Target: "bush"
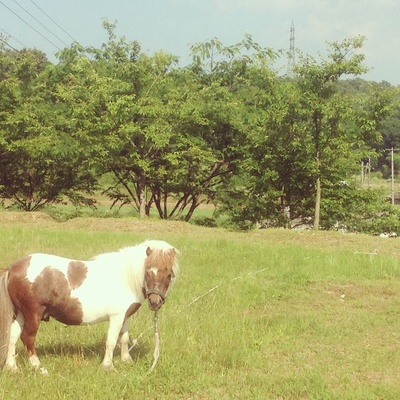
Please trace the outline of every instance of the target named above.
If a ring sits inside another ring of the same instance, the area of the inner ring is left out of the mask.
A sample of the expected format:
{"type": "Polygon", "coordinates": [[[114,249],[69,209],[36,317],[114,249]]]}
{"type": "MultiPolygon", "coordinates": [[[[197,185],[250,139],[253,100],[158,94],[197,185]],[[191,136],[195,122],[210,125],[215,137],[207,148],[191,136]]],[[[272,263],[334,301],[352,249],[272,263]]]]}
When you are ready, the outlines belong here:
{"type": "Polygon", "coordinates": [[[389,233],[393,232],[400,235],[400,210],[396,207],[391,206],[386,200],[383,190],[365,190],[358,188],[349,186],[329,190],[328,196],[321,201],[321,229],[342,229],[351,232],[360,232],[372,234],[389,233]]]}
{"type": "Polygon", "coordinates": [[[218,227],[216,219],[213,217],[203,216],[199,216],[191,219],[190,221],[195,225],[207,227],[218,227]]]}

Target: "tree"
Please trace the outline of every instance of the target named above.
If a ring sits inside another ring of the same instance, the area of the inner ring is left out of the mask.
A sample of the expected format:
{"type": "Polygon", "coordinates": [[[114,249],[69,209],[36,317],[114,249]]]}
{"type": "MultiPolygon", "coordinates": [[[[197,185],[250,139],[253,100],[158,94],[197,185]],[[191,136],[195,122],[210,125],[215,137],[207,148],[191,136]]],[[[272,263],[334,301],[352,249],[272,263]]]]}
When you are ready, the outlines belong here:
{"type": "Polygon", "coordinates": [[[35,211],[47,204],[61,202],[66,196],[76,203],[91,201],[77,193],[92,190],[95,181],[89,172],[82,170],[79,145],[71,139],[68,133],[64,110],[54,100],[52,83],[50,77],[53,67],[41,52],[26,49],[19,51],[6,51],[1,53],[0,66],[2,77],[1,81],[0,112],[0,198],[11,200],[12,204],[27,211],[35,211]]]}
{"type": "Polygon", "coordinates": [[[267,48],[263,48],[256,43],[248,33],[241,42],[225,47],[219,40],[215,38],[208,42],[197,44],[192,47],[193,57],[193,63],[191,67],[205,86],[216,85],[227,91],[225,106],[221,103],[217,110],[219,115],[224,114],[224,118],[218,117],[214,119],[219,122],[220,129],[213,129],[209,134],[211,147],[220,154],[220,159],[224,160],[229,168],[223,182],[215,193],[216,201],[221,212],[227,213],[236,222],[243,226],[242,222],[254,214],[255,210],[259,208],[262,202],[255,194],[256,175],[264,173],[256,162],[255,152],[259,151],[252,138],[262,133],[261,125],[265,115],[260,105],[269,101],[270,97],[268,91],[274,80],[275,73],[271,70],[270,66],[277,57],[277,53],[267,48]]]}
{"type": "Polygon", "coordinates": [[[314,163],[315,198],[314,229],[319,229],[320,219],[321,191],[321,181],[324,171],[339,155],[341,159],[351,154],[352,144],[359,142],[360,134],[356,130],[349,132],[343,128],[343,122],[347,119],[352,119],[352,106],[338,93],[337,82],[342,75],[358,75],[367,71],[362,64],[365,55],[355,53],[362,45],[366,38],[360,36],[352,39],[347,39],[340,43],[336,42],[330,44],[330,50],[326,59],[322,59],[320,64],[311,57],[301,57],[299,62],[295,68],[299,85],[303,95],[302,106],[304,110],[309,110],[307,119],[310,133],[314,163]]]}
{"type": "Polygon", "coordinates": [[[362,96],[342,92],[338,83],[338,78],[344,74],[357,74],[365,70],[362,64],[363,56],[355,55],[351,52],[362,45],[362,37],[331,45],[327,59],[319,62],[309,57],[303,57],[297,67],[297,76],[293,79],[278,78],[269,68],[247,68],[246,74],[241,76],[242,85],[241,93],[245,110],[241,115],[247,126],[247,155],[242,158],[239,174],[234,177],[233,184],[224,197],[224,210],[231,215],[232,219],[243,227],[250,227],[256,222],[267,221],[267,225],[290,226],[294,223],[314,221],[314,228],[319,229],[321,202],[324,229],[329,226],[329,207],[347,196],[348,203],[361,197],[355,193],[350,199],[348,186],[344,183],[348,176],[358,170],[360,160],[374,153],[373,147],[379,142],[380,136],[377,123],[387,112],[386,95],[362,96]],[[323,189],[326,197],[320,196],[323,189]]]}
{"type": "Polygon", "coordinates": [[[111,173],[115,180],[105,191],[111,198],[115,204],[132,204],[142,217],[149,214],[153,198],[148,192],[149,181],[157,175],[158,161],[168,149],[172,134],[167,116],[167,110],[163,96],[170,69],[176,58],[160,51],[152,57],[142,53],[137,42],[126,42],[125,38],[117,39],[115,33],[115,25],[105,21],[104,26],[108,33],[108,42],[99,49],[94,48],[80,49],[75,52],[64,52],[62,56],[69,64],[71,69],[66,82],[57,92],[60,97],[72,110],[74,126],[87,149],[99,174],[111,173]]]}
{"type": "Polygon", "coordinates": [[[212,200],[219,185],[223,182],[230,169],[227,152],[232,152],[231,120],[235,114],[229,89],[217,81],[205,82],[204,75],[193,68],[181,70],[175,67],[175,57],[159,51],[152,56],[141,53],[140,48],[136,42],[126,42],[124,38],[117,39],[114,33],[115,25],[105,22],[110,40],[100,49],[89,48],[82,51],[62,53],[64,64],[69,58],[70,75],[58,92],[61,100],[70,105],[77,134],[81,136],[97,166],[99,173],[111,172],[115,178],[115,183],[105,191],[116,204],[133,204],[142,216],[149,214],[151,205],[155,205],[161,218],[182,218],[189,220],[198,206],[203,202],[212,200]]]}
{"type": "Polygon", "coordinates": [[[174,140],[171,144],[171,149],[165,157],[163,162],[164,178],[153,182],[152,186],[155,202],[160,214],[169,218],[173,217],[180,218],[185,211],[184,220],[189,220],[198,206],[203,203],[213,201],[218,190],[231,172],[232,168],[229,161],[228,152],[229,147],[232,143],[233,130],[231,123],[234,107],[229,91],[218,83],[203,84],[200,78],[190,70],[185,70],[175,74],[174,85],[169,94],[166,106],[170,107],[170,122],[174,135],[174,140]],[[173,206],[167,211],[167,199],[175,198],[173,206]]]}

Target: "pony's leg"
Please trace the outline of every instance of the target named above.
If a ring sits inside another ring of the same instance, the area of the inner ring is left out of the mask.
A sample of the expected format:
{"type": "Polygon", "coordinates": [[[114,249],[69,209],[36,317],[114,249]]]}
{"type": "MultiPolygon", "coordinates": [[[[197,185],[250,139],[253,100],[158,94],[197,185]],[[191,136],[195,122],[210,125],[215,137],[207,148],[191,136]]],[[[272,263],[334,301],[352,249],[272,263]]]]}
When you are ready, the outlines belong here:
{"type": "Polygon", "coordinates": [[[16,317],[11,326],[10,339],[8,349],[7,358],[4,366],[4,370],[17,371],[18,369],[16,362],[16,344],[21,334],[23,328],[24,322],[23,314],[19,311],[16,317]]]}
{"type": "Polygon", "coordinates": [[[107,335],[105,354],[102,362],[102,366],[107,369],[114,369],[113,362],[113,353],[119,337],[123,323],[124,319],[124,315],[116,315],[111,317],[110,318],[110,323],[107,335]]]}
{"type": "Polygon", "coordinates": [[[129,330],[128,332],[129,325],[129,321],[127,318],[124,323],[121,330],[120,340],[121,352],[121,360],[124,362],[128,362],[132,361],[132,358],[129,352],[129,346],[128,348],[129,342],[129,330]]]}
{"type": "Polygon", "coordinates": [[[36,350],[34,345],[41,318],[42,314],[34,314],[29,317],[25,316],[25,322],[22,331],[21,335],[21,339],[25,346],[28,354],[28,358],[31,365],[35,368],[40,370],[43,374],[47,374],[49,372],[44,368],[40,368],[40,361],[37,355],[36,350]]]}

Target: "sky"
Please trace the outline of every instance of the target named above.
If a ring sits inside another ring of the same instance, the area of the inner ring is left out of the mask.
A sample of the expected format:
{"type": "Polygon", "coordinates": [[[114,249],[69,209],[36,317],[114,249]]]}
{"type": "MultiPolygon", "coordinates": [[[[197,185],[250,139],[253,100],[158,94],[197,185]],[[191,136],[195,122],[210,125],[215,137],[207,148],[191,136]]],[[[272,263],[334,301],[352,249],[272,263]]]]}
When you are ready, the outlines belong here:
{"type": "MultiPolygon", "coordinates": [[[[125,37],[127,41],[137,40],[141,45],[142,51],[151,53],[161,50],[180,57],[180,66],[186,66],[190,60],[190,45],[216,38],[226,45],[232,45],[243,40],[245,33],[249,33],[259,45],[276,50],[290,50],[290,26],[294,23],[294,46],[304,54],[317,58],[328,49],[327,42],[336,42],[360,35],[367,37],[361,52],[366,56],[365,65],[371,70],[360,78],[378,82],[386,81],[393,85],[400,85],[400,0],[67,0],[0,0],[0,34],[14,50],[26,47],[39,49],[46,53],[50,61],[57,63],[56,52],[76,41],[85,46],[100,47],[108,38],[102,26],[103,19],[117,23],[116,33],[118,37],[125,37]]],[[[287,60],[284,55],[277,66],[286,72],[287,60]]]]}

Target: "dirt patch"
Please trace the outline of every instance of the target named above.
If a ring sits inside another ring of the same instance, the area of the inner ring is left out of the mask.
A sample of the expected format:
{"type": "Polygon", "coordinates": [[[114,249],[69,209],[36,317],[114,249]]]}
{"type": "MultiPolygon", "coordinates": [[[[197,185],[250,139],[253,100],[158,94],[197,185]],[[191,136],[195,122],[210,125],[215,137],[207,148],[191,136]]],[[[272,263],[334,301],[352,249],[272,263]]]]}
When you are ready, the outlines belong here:
{"type": "Polygon", "coordinates": [[[384,281],[384,284],[380,285],[364,285],[353,283],[341,284],[337,284],[331,283],[322,291],[328,295],[339,298],[343,300],[352,299],[357,299],[365,297],[371,299],[387,300],[399,296],[398,287],[394,288],[390,287],[388,283],[384,281]]]}
{"type": "Polygon", "coordinates": [[[21,212],[1,211],[0,216],[0,226],[21,224],[69,230],[87,230],[91,231],[148,233],[152,235],[172,233],[177,234],[189,234],[209,238],[215,235],[219,238],[222,231],[226,240],[240,238],[241,241],[257,242],[269,242],[278,245],[292,245],[310,249],[320,249],[334,251],[347,251],[365,257],[373,258],[383,254],[400,258],[400,238],[383,238],[375,236],[360,234],[342,233],[330,231],[302,231],[282,229],[270,229],[256,230],[245,233],[233,232],[219,228],[210,228],[198,226],[184,222],[153,219],[140,219],[131,217],[113,218],[82,217],[71,219],[65,222],[58,222],[45,213],[35,212],[21,212]]]}
{"type": "Polygon", "coordinates": [[[0,213],[0,224],[13,224],[17,223],[30,224],[35,224],[39,223],[45,225],[56,225],[57,223],[53,218],[48,215],[44,213],[38,212],[20,212],[4,211],[0,213]]]}
{"type": "Polygon", "coordinates": [[[200,235],[209,235],[211,229],[193,225],[185,222],[163,220],[141,219],[131,217],[119,218],[108,218],[82,217],[71,219],[65,222],[61,222],[57,221],[45,213],[37,212],[18,212],[4,211],[0,213],[0,226],[15,225],[22,225],[26,226],[33,225],[46,228],[53,228],[67,230],[79,230],[113,232],[127,232],[156,234],[177,233],[183,234],[195,232],[200,235]]]}
{"type": "Polygon", "coordinates": [[[73,219],[63,223],[61,223],[63,227],[71,229],[82,229],[96,231],[109,231],[132,232],[144,233],[149,232],[153,233],[155,232],[166,233],[170,232],[181,233],[192,231],[194,227],[188,223],[172,221],[148,220],[150,219],[143,220],[132,218],[98,218],[88,217],[86,218],[81,218],[73,219]]]}
{"type": "Polygon", "coordinates": [[[400,238],[384,238],[377,236],[362,234],[348,233],[344,233],[332,231],[311,231],[313,230],[304,231],[280,229],[264,229],[266,230],[255,231],[250,234],[257,238],[265,240],[270,239],[277,243],[281,242],[286,245],[291,243],[295,245],[299,245],[305,248],[332,250],[348,251],[354,254],[358,254],[362,257],[372,257],[383,254],[400,257],[400,238]]]}

